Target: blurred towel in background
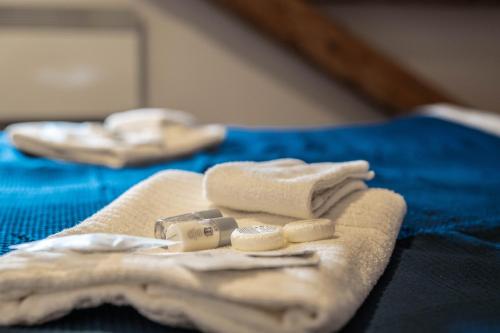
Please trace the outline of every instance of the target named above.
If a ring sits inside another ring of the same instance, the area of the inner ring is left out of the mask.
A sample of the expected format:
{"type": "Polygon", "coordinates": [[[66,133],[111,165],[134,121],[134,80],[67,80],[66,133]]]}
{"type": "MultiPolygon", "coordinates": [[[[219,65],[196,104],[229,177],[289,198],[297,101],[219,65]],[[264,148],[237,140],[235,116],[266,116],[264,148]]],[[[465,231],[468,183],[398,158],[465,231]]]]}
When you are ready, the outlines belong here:
{"type": "Polygon", "coordinates": [[[97,164],[117,168],[132,165],[148,163],[189,154],[209,146],[217,145],[225,138],[225,128],[221,125],[196,125],[193,117],[185,112],[166,109],[147,108],[126,111],[110,115],[103,123],[91,122],[78,123],[66,122],[30,122],[14,124],[7,127],[7,132],[12,143],[20,150],[38,156],[91,164],[97,164]]]}

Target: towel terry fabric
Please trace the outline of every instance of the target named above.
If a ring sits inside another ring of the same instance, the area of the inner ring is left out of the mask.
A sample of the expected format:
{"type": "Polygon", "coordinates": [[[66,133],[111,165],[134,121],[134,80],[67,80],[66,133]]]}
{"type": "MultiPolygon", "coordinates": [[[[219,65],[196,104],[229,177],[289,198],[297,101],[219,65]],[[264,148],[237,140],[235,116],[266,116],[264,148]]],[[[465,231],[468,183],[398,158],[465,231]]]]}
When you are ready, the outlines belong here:
{"type": "MultiPolygon", "coordinates": [[[[142,315],[158,322],[170,325],[194,327],[211,332],[329,332],[340,328],[353,316],[386,267],[406,210],[406,203],[400,195],[385,189],[368,189],[355,192],[345,198],[325,215],[336,221],[336,235],[333,239],[290,245],[284,251],[315,251],[319,258],[319,265],[270,269],[218,271],[198,271],[173,263],[160,254],[127,253],[87,254],[40,252],[26,253],[14,251],[0,258],[0,325],[40,323],[60,317],[76,308],[94,307],[104,303],[133,305],[142,315]]],[[[107,206],[75,227],[64,230],[52,237],[90,233],[116,233],[153,238],[154,222],[158,217],[211,208],[212,204],[203,197],[203,175],[184,171],[163,171],[136,185],[107,206]]],[[[251,213],[222,209],[223,214],[234,216],[240,225],[266,224],[283,225],[293,218],[261,213],[251,213]]],[[[236,252],[229,247],[205,251],[208,256],[220,254],[229,255],[236,252]]]]}
{"type": "Polygon", "coordinates": [[[188,154],[220,142],[224,139],[225,133],[224,127],[220,125],[195,125],[192,117],[188,114],[180,111],[150,108],[133,110],[112,114],[103,123],[39,122],[31,122],[14,124],[7,127],[7,132],[12,143],[19,149],[30,154],[52,158],[119,168],[128,165],[142,164],[188,154]]]}
{"type": "Polygon", "coordinates": [[[254,212],[266,212],[300,218],[312,218],[319,217],[326,213],[341,199],[352,192],[366,188],[365,180],[369,180],[374,177],[374,173],[370,171],[368,161],[356,161],[337,163],[316,163],[308,164],[298,159],[279,159],[266,162],[231,162],[216,165],[207,171],[204,181],[204,191],[206,198],[218,205],[238,210],[254,212]]]}

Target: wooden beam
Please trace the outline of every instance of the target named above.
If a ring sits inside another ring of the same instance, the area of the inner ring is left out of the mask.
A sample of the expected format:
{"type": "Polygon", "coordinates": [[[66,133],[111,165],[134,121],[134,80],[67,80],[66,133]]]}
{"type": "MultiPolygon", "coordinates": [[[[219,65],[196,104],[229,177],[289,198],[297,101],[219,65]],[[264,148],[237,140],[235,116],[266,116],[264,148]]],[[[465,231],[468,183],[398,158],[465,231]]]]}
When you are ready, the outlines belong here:
{"type": "Polygon", "coordinates": [[[440,102],[459,103],[444,93],[433,87],[405,69],[394,61],[379,52],[322,13],[313,5],[304,0],[210,0],[213,2],[239,15],[273,38],[290,47],[335,78],[343,81],[384,108],[388,114],[395,115],[404,113],[419,105],[440,102]]]}

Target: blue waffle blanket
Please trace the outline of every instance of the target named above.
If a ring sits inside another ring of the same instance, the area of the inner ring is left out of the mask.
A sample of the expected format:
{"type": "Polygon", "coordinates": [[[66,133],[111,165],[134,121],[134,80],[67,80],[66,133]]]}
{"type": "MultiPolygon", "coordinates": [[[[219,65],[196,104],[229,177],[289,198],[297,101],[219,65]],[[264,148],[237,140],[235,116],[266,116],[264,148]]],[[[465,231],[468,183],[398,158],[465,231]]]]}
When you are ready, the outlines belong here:
{"type": "MultiPolygon", "coordinates": [[[[429,117],[413,116],[373,125],[311,129],[257,129],[229,128],[226,141],[217,148],[200,152],[189,157],[144,167],[133,167],[115,170],[104,167],[54,161],[25,155],[11,146],[4,133],[0,135],[0,253],[6,253],[9,245],[40,239],[80,222],[110,202],[134,184],[160,170],[178,169],[202,172],[216,163],[246,160],[261,161],[288,157],[301,159],[307,162],[342,161],[360,159],[368,160],[377,177],[368,184],[373,187],[385,187],[396,191],[405,197],[409,210],[400,233],[395,253],[387,271],[364,305],[345,330],[353,331],[422,329],[427,324],[429,329],[498,329],[500,314],[499,286],[500,274],[500,138],[460,125],[429,117]],[[428,311],[437,303],[438,313],[428,311]]],[[[136,318],[132,310],[103,307],[98,310],[83,310],[42,327],[70,331],[86,329],[121,331],[132,329],[150,331],[163,330],[161,326],[136,318]],[[116,318],[131,311],[127,318],[116,322],[116,318]],[[86,316],[94,320],[81,320],[86,316]]]]}

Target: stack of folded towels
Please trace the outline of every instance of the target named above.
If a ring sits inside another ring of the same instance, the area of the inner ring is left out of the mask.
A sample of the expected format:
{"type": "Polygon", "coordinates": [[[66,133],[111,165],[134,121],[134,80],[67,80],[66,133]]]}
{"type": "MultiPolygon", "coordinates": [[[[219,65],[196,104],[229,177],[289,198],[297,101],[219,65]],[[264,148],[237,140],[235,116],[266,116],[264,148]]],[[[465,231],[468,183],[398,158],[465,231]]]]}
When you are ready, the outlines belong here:
{"type": "Polygon", "coordinates": [[[18,149],[34,155],[83,163],[96,164],[117,168],[132,165],[149,163],[192,153],[206,147],[218,144],[225,138],[225,128],[221,125],[197,125],[194,119],[191,115],[181,111],[166,109],[147,108],[126,111],[113,114],[107,117],[103,123],[93,122],[78,123],[64,122],[31,122],[14,124],[7,127],[7,132],[11,141],[18,149]]]}
{"type": "Polygon", "coordinates": [[[85,253],[70,251],[14,251],[0,258],[0,325],[33,324],[57,318],[73,309],[97,306],[104,303],[132,305],[146,317],[164,324],[196,328],[212,332],[328,332],[340,329],[354,314],[384,270],[391,255],[398,232],[406,211],[406,204],[401,196],[389,190],[366,188],[364,181],[374,177],[366,161],[308,164],[292,158],[267,162],[237,162],[218,165],[207,171],[205,175],[181,171],[163,171],[136,185],[110,204],[83,222],[52,237],[72,236],[93,233],[123,234],[144,237],[154,237],[154,223],[157,218],[218,207],[225,216],[234,216],[240,227],[255,225],[281,225],[304,218],[321,217],[332,219],[336,225],[335,238],[305,243],[290,244],[282,250],[266,252],[266,267],[247,267],[237,262],[245,255],[228,247],[192,253],[169,253],[165,250],[152,252],[85,253]],[[292,256],[305,251],[317,253],[318,261],[285,261],[284,254],[292,256]],[[218,258],[227,258],[227,264],[221,266],[218,258]],[[191,265],[195,260],[202,260],[202,265],[191,265]]]}

